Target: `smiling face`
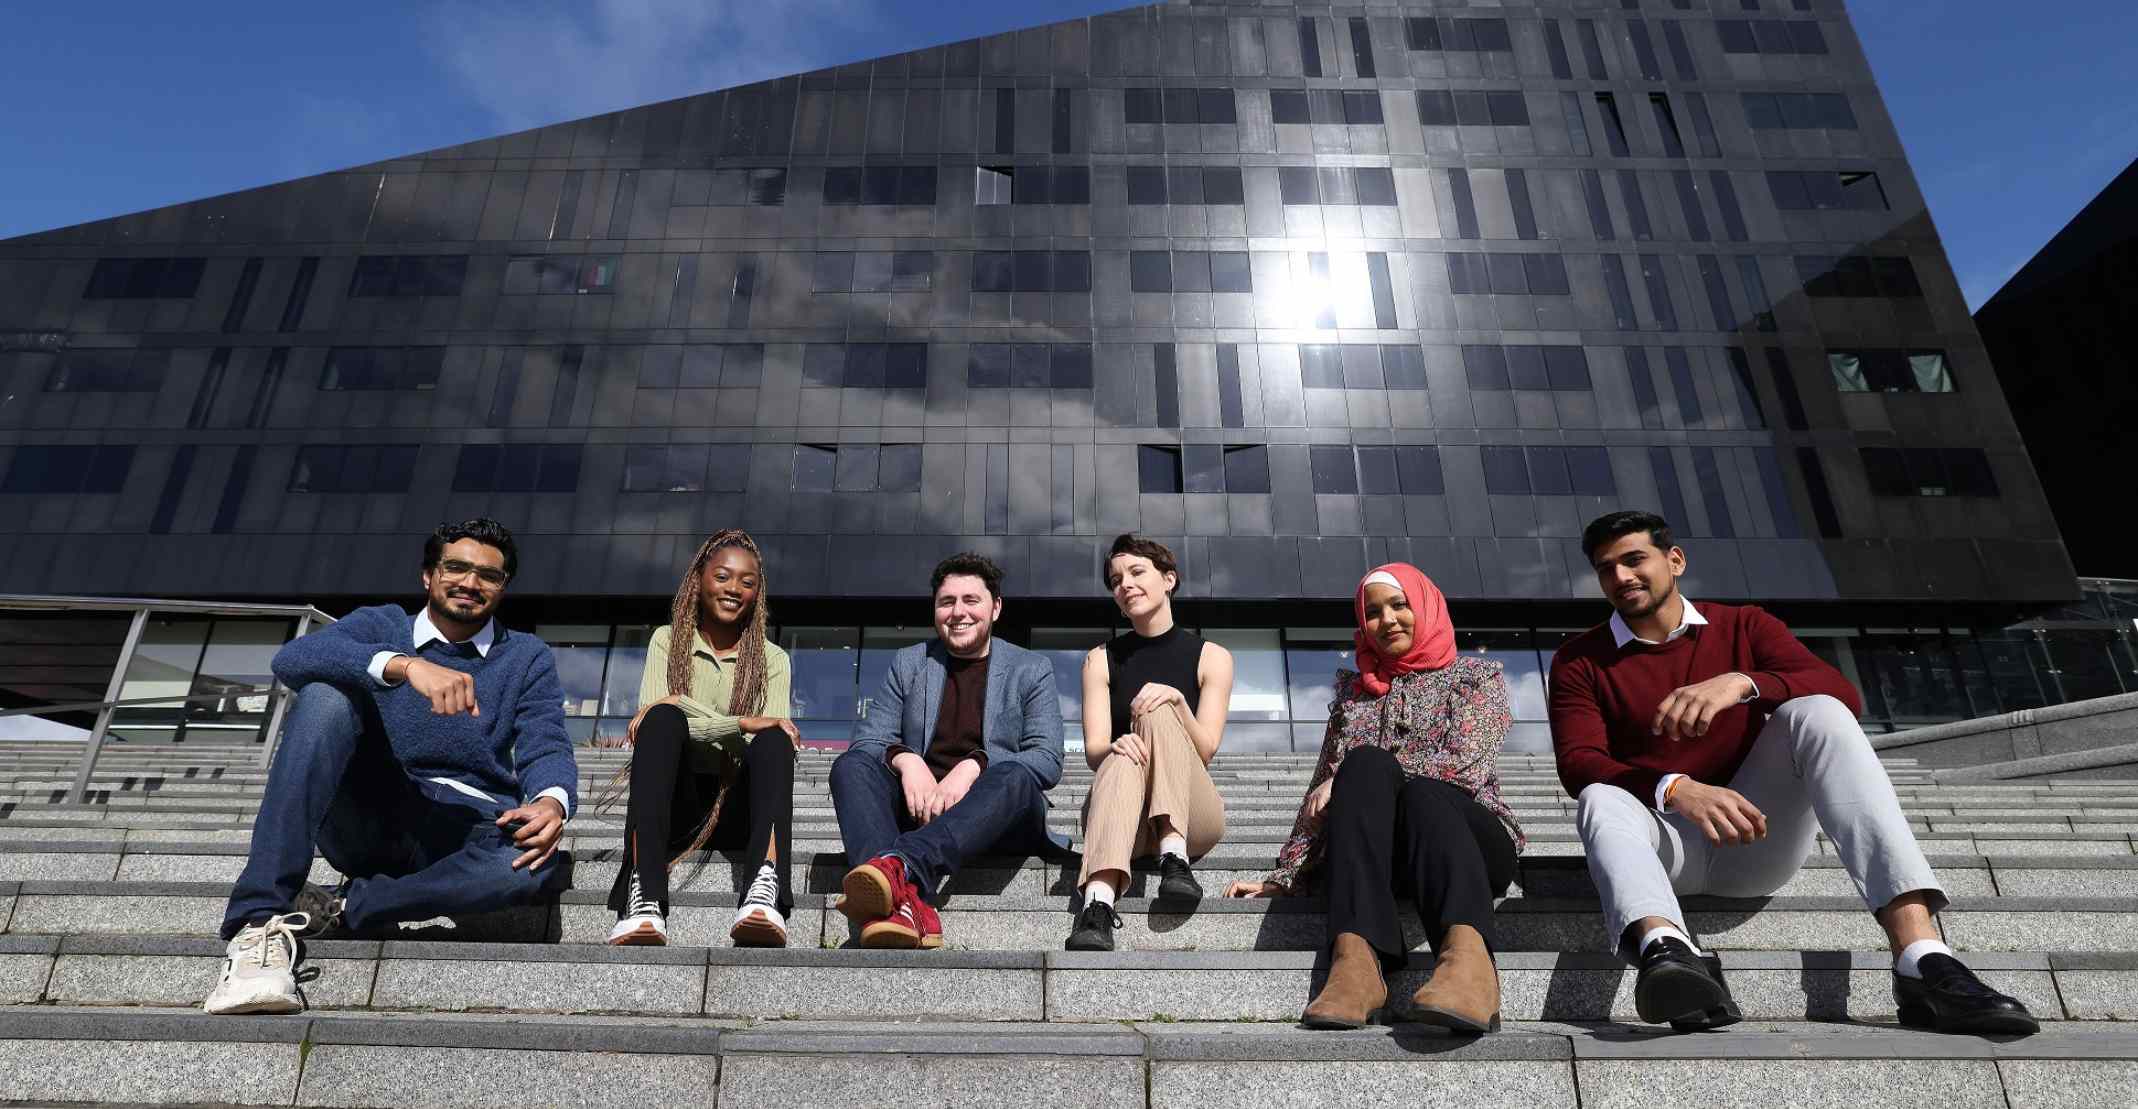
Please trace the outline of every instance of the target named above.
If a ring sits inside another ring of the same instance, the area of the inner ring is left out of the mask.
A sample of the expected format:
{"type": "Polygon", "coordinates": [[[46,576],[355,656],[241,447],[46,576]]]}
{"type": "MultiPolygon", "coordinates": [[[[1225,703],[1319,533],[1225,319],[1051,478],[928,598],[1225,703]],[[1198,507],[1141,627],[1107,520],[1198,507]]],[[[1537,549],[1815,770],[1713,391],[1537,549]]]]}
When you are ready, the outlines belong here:
{"type": "Polygon", "coordinates": [[[1652,533],[1641,531],[1625,535],[1598,548],[1591,557],[1600,589],[1614,608],[1627,622],[1652,616],[1677,596],[1677,580],[1686,570],[1686,561],[1683,549],[1673,546],[1666,551],[1656,546],[1652,533]]]}
{"type": "Polygon", "coordinates": [[[1379,583],[1366,586],[1364,609],[1364,632],[1384,658],[1401,659],[1413,645],[1416,616],[1407,598],[1399,589],[1379,583]]]}
{"type": "Polygon", "coordinates": [[[761,567],[757,558],[742,547],[719,547],[708,557],[701,571],[700,592],[700,624],[740,625],[749,618],[761,590],[761,567]]]}
{"type": "Polygon", "coordinates": [[[954,656],[973,659],[985,653],[991,638],[993,624],[1000,617],[1002,602],[991,594],[984,580],[976,575],[952,574],[945,577],[934,596],[933,620],[938,636],[954,656]]]}
{"type": "Polygon", "coordinates": [[[509,579],[505,574],[503,551],[472,538],[463,538],[446,545],[442,550],[438,561],[421,574],[429,606],[435,621],[442,620],[464,625],[479,626],[490,618],[501,599],[509,579]]]}
{"type": "Polygon", "coordinates": [[[1141,555],[1121,554],[1113,557],[1108,564],[1107,577],[1113,598],[1122,614],[1132,620],[1154,613],[1169,605],[1171,591],[1178,582],[1177,573],[1159,571],[1152,560],[1141,555]]]}

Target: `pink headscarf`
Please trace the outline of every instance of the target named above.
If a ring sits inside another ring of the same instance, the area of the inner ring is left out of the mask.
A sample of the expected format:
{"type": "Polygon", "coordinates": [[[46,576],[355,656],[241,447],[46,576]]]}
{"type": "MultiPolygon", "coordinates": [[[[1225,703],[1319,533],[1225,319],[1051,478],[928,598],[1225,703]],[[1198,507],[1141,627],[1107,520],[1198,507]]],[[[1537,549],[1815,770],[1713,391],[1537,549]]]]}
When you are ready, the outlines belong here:
{"type": "Polygon", "coordinates": [[[1362,579],[1355,592],[1355,616],[1357,627],[1354,637],[1360,689],[1375,697],[1386,695],[1395,676],[1445,667],[1456,659],[1453,628],[1444,597],[1437,587],[1416,567],[1398,562],[1377,567],[1362,579]],[[1398,659],[1382,656],[1379,643],[1365,631],[1366,586],[1378,576],[1383,579],[1392,578],[1400,587],[1415,617],[1410,649],[1398,659]]]}

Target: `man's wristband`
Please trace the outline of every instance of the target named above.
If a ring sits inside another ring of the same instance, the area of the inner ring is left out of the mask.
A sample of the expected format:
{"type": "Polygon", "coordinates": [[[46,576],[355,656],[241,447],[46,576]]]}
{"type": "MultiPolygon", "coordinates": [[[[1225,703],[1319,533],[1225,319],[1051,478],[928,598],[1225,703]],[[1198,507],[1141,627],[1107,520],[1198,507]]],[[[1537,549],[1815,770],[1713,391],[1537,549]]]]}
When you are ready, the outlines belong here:
{"type": "Polygon", "coordinates": [[[1670,812],[1673,798],[1675,794],[1686,780],[1686,776],[1680,775],[1672,780],[1665,790],[1663,800],[1663,808],[1664,812],[1670,812]]]}

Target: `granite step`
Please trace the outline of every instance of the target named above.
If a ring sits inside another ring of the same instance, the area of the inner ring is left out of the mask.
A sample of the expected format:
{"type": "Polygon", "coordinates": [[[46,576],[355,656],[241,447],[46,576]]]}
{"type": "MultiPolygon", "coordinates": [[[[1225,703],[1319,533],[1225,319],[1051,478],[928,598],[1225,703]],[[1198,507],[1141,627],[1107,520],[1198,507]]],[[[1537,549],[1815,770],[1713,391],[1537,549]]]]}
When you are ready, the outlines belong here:
{"type": "MultiPolygon", "coordinates": [[[[307,963],[319,972],[304,988],[311,1010],[600,1014],[748,1019],[1112,1022],[1146,1020],[1292,1022],[1313,992],[1316,954],[1309,952],[888,952],[814,949],[612,948],[599,945],[327,940],[307,944],[307,963]]],[[[160,1006],[196,1004],[215,983],[224,945],[206,937],[9,935],[0,938],[0,1005],[160,1006]]],[[[1895,1020],[1887,953],[1726,951],[1722,956],[1733,993],[1750,1020],[1895,1020]]],[[[2138,953],[1982,952],[1969,954],[1970,965],[1992,985],[2021,999],[2043,1021],[2138,1021],[2138,953]]],[[[1635,1021],[1632,969],[1606,953],[1502,952],[1499,960],[1506,1020],[1635,1021]]],[[[1391,989],[1408,993],[1429,977],[1432,959],[1420,952],[1391,978],[1391,989]]]]}
{"type": "MultiPolygon", "coordinates": [[[[211,935],[217,929],[228,896],[227,882],[26,881],[0,884],[0,930],[10,934],[211,935]]],[[[1965,951],[2138,952],[2138,915],[2128,897],[1965,897],[1939,917],[1945,941],[1965,951]]],[[[1117,907],[1124,923],[1116,941],[1126,950],[1223,951],[1316,950],[1325,942],[1323,903],[1314,897],[1246,901],[1210,897],[1191,909],[1127,897],[1117,907]]],[[[1686,921],[1704,942],[1727,950],[1883,950],[1885,938],[1856,896],[1806,895],[1755,899],[1685,898],[1686,921]]],[[[949,894],[942,903],[946,946],[964,951],[1043,951],[1058,948],[1072,923],[1070,898],[1048,893],[949,894]]],[[[565,893],[559,904],[400,926],[397,937],[598,944],[614,920],[604,890],[580,888],[565,893]]],[[[1598,904],[1594,896],[1523,894],[1501,900],[1494,917],[1501,950],[1571,952],[1604,950],[1598,904]]],[[[685,892],[671,896],[671,928],[676,940],[722,946],[736,897],[732,892],[685,892]]],[[[852,946],[854,932],[826,894],[797,894],[789,941],[796,946],[852,946]]],[[[1406,912],[1408,947],[1426,944],[1411,914],[1406,912]]]]}
{"type": "Polygon", "coordinates": [[[292,1017],[215,1017],[174,1009],[127,1011],[53,1006],[0,1010],[0,1085],[23,1100],[183,1101],[282,1105],[499,1105],[526,1094],[530,1076],[569,1076],[574,1102],[591,1106],[875,1104],[887,1086],[926,1092],[928,1103],[1055,1107],[1073,1089],[1079,1104],[1124,1109],[1214,1105],[1290,1107],[1340,1089],[1346,1105],[1447,1105],[1565,1109],[1657,1105],[1657,1091],[1681,1092],[1689,1105],[1768,1105],[1779,1088],[1804,1109],[1876,1104],[1944,1109],[2099,1106],[2138,1076],[2138,1031],[2118,1025],[2054,1024],[2040,1035],[2006,1042],[1918,1033],[1883,1023],[1752,1022],[1716,1036],[1678,1036],[1615,1023],[1515,1022],[1496,1035],[1459,1039],[1410,1025],[1331,1034],[1279,1025],[1160,1021],[1085,1027],[1036,1022],[948,1022],[722,1021],[709,1018],[321,1013],[292,1017]]]}

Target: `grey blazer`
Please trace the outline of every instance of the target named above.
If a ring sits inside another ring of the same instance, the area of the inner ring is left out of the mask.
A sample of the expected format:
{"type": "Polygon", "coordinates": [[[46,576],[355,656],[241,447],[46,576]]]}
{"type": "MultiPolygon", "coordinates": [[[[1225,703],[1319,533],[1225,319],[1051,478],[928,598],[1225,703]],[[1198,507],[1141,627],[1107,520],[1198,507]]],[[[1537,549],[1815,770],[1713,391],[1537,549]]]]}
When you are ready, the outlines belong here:
{"type": "MultiPolygon", "coordinates": [[[[990,648],[983,736],[989,766],[1012,763],[1030,773],[1043,791],[1053,788],[1062,774],[1063,726],[1052,663],[1044,657],[996,638],[990,648]]],[[[893,658],[880,693],[872,701],[849,747],[883,758],[894,743],[924,753],[933,736],[947,677],[947,651],[938,639],[900,649],[893,658]]]]}

